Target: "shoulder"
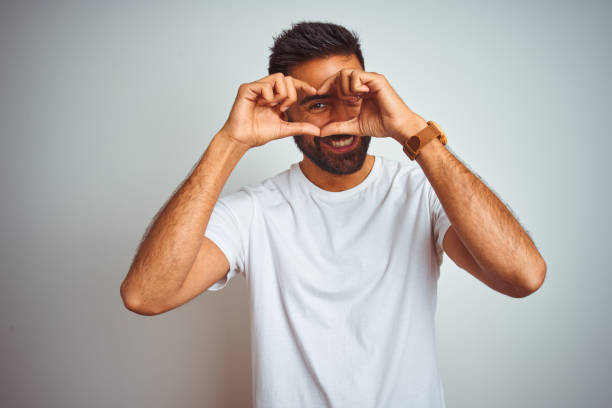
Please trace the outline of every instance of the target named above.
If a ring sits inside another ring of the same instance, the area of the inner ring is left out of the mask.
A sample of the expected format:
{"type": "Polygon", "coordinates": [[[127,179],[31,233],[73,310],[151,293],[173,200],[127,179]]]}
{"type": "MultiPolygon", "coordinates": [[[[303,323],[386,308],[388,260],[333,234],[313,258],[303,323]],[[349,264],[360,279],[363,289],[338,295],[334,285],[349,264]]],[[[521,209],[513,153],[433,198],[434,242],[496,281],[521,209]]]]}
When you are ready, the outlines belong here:
{"type": "Polygon", "coordinates": [[[389,182],[394,186],[406,188],[406,187],[423,188],[423,184],[427,182],[427,179],[419,165],[411,162],[389,159],[382,156],[376,156],[376,160],[380,160],[380,178],[389,182]]]}
{"type": "Polygon", "coordinates": [[[264,204],[268,205],[284,199],[284,193],[289,185],[291,168],[289,168],[273,176],[267,178],[259,182],[246,185],[234,192],[222,196],[219,200],[223,202],[232,208],[236,207],[255,206],[264,204]]]}

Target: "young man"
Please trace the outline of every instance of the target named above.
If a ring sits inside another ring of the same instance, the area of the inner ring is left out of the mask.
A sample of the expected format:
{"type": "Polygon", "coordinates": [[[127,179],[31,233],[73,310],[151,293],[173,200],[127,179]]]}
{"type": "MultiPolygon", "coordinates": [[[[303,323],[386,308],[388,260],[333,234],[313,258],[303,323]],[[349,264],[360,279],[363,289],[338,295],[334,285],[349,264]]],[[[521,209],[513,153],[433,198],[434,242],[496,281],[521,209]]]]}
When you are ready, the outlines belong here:
{"type": "Polygon", "coordinates": [[[299,23],[277,37],[270,57],[269,76],[241,85],[227,122],[215,136],[193,172],[158,215],[144,239],[120,291],[128,309],[144,315],[159,314],[179,306],[207,290],[220,290],[236,273],[246,277],[250,294],[254,400],[257,407],[444,407],[444,395],[435,357],[434,324],[437,283],[444,250],[454,262],[493,289],[512,297],[524,297],[537,290],[544,280],[547,266],[527,234],[495,195],[445,148],[446,139],[439,126],[420,117],[405,104],[383,75],[366,71],[357,36],[339,25],[323,23],[299,23]],[[219,199],[220,191],[237,162],[250,149],[291,135],[304,155],[303,161],[264,181],[219,199]],[[392,137],[419,166],[412,166],[366,154],[371,137],[392,137]]]}

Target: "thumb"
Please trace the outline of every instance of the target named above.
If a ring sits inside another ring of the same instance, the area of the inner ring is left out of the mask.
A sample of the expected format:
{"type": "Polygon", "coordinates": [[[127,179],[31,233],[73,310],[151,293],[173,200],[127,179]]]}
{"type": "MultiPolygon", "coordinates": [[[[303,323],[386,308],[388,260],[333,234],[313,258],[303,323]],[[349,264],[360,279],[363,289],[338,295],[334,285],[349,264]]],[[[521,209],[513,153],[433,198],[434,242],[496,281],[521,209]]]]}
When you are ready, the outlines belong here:
{"type": "Polygon", "coordinates": [[[315,136],[320,136],[320,128],[310,123],[302,122],[289,122],[280,120],[280,127],[277,138],[281,138],[290,136],[301,135],[305,134],[315,136]]]}
{"type": "Polygon", "coordinates": [[[320,129],[320,136],[323,137],[332,135],[337,134],[348,134],[360,136],[364,136],[360,130],[357,116],[351,120],[339,122],[333,122],[329,123],[320,129]]]}

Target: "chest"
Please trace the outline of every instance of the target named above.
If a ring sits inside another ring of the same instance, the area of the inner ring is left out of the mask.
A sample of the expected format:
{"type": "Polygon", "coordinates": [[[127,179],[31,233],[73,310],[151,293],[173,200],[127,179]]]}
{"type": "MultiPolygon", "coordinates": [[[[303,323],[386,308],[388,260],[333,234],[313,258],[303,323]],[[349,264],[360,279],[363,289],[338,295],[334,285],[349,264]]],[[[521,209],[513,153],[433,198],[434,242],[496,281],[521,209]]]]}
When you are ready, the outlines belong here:
{"type": "Polygon", "coordinates": [[[424,200],[390,199],[367,197],[341,202],[318,201],[306,198],[283,203],[264,211],[254,220],[249,255],[249,265],[254,274],[265,285],[279,285],[283,290],[298,292],[306,290],[333,296],[359,292],[380,284],[396,285],[403,284],[410,276],[411,270],[418,270],[431,256],[432,231],[429,212],[424,200]]]}

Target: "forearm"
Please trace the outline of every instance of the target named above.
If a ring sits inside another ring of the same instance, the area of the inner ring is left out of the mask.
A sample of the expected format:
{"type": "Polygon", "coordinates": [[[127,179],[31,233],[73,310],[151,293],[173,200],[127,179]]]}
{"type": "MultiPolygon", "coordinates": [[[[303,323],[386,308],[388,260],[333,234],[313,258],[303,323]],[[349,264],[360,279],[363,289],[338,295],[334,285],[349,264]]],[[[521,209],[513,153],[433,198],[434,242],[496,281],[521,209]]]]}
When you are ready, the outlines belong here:
{"type": "Polygon", "coordinates": [[[247,150],[246,146],[236,143],[219,131],[214,137],[195,168],[154,219],[142,241],[128,273],[121,287],[121,294],[124,302],[134,305],[156,304],[174,293],[180,288],[193,264],[201,246],[206,228],[215,204],[226,181],[238,162],[247,150]]]}
{"type": "Polygon", "coordinates": [[[543,278],[546,268],[544,261],[528,235],[506,207],[485,184],[468,169],[447,149],[436,139],[423,147],[416,160],[421,167],[437,195],[455,231],[482,271],[518,288],[530,288],[536,286],[543,278]]]}

